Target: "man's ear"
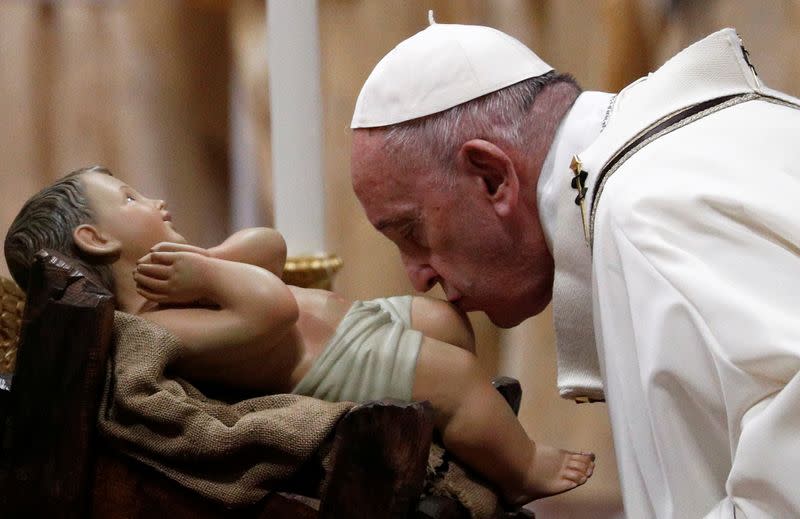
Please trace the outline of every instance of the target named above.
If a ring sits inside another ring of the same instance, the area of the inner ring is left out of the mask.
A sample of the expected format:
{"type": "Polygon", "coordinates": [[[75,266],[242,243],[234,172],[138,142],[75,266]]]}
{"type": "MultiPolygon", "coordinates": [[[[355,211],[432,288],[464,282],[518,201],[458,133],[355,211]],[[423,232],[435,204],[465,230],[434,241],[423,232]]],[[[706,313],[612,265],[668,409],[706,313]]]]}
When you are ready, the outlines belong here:
{"type": "Polygon", "coordinates": [[[90,224],[81,224],[73,230],[73,240],[80,251],[91,256],[102,256],[106,257],[119,254],[121,247],[121,243],[117,240],[102,232],[94,226],[90,224]]]}
{"type": "Polygon", "coordinates": [[[489,199],[498,215],[506,217],[517,204],[519,193],[519,179],[513,161],[500,147],[488,141],[481,139],[473,139],[464,143],[461,147],[458,154],[458,161],[460,166],[478,185],[484,195],[489,199]]]}

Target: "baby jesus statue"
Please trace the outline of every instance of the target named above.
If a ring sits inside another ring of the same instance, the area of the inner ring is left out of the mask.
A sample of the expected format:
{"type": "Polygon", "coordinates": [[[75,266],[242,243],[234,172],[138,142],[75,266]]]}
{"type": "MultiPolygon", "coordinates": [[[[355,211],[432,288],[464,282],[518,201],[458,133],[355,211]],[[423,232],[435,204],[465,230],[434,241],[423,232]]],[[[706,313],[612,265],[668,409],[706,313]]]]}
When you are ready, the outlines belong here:
{"type": "Polygon", "coordinates": [[[591,453],[573,452],[535,443],[528,437],[517,418],[476,362],[473,333],[465,316],[444,301],[421,297],[405,296],[369,301],[350,301],[332,292],[287,286],[280,280],[287,253],[283,237],[273,229],[259,228],[238,231],[216,247],[205,249],[189,244],[175,229],[164,201],[147,198],[102,167],[92,167],[74,171],[28,200],[11,226],[5,241],[5,254],[13,277],[24,289],[35,252],[46,247],[68,255],[97,276],[115,296],[117,309],[141,317],[165,328],[179,339],[183,349],[175,371],[188,380],[215,383],[267,394],[296,393],[332,401],[362,401],[386,398],[430,401],[435,423],[445,446],[453,455],[496,487],[508,505],[520,505],[537,498],[561,493],[583,484],[593,474],[594,457],[591,453]]]}

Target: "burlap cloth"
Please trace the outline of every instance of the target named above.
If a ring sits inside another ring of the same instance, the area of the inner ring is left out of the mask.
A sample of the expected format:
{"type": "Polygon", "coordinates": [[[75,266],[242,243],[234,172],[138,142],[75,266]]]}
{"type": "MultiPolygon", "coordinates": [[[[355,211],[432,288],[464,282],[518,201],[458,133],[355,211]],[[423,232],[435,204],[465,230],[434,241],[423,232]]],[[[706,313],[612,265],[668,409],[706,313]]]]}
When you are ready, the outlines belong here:
{"type": "Polygon", "coordinates": [[[450,497],[458,501],[470,512],[472,519],[490,519],[501,517],[503,513],[500,501],[495,493],[477,476],[454,460],[450,454],[437,443],[433,443],[429,455],[424,494],[450,497]]]}
{"type": "MultiPolygon", "coordinates": [[[[320,447],[329,436],[338,421],[354,404],[350,402],[333,403],[299,395],[283,394],[270,395],[229,403],[209,398],[187,381],[170,374],[169,367],[179,353],[179,341],[164,329],[130,314],[116,312],[114,323],[114,350],[107,376],[98,419],[98,430],[114,447],[204,496],[232,507],[255,503],[317,455],[320,447]]],[[[470,511],[474,519],[493,518],[500,512],[495,494],[449,458],[442,448],[434,445],[431,450],[426,483],[426,493],[456,498],[470,511]]],[[[320,466],[327,465],[326,460],[319,459],[320,466]]]]}

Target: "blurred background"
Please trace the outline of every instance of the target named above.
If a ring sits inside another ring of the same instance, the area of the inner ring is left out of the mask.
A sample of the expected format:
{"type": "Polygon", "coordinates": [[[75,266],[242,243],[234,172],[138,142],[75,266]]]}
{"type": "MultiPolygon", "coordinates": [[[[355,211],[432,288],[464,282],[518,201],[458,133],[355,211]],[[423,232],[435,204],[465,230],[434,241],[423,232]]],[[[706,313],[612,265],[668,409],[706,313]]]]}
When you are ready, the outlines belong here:
{"type": "MultiPolygon", "coordinates": [[[[85,165],[102,164],[147,195],[167,199],[177,227],[191,242],[211,247],[245,223],[271,225],[274,218],[267,23],[269,14],[264,0],[124,1],[58,1],[2,0],[0,7],[0,222],[4,233],[25,199],[61,175],[85,165]]],[[[498,28],[521,40],[557,69],[572,73],[586,90],[615,91],[657,67],[681,48],[722,27],[736,26],[761,77],[769,86],[800,95],[800,0],[445,0],[413,1],[379,0],[318,0],[316,7],[319,32],[325,232],[327,249],[345,260],[334,289],[354,299],[412,292],[393,246],[370,227],[353,195],[349,179],[350,119],[359,88],[377,61],[397,43],[427,26],[427,9],[434,9],[437,22],[483,24],[498,28]]],[[[521,418],[530,435],[541,442],[597,452],[598,463],[594,478],[582,488],[532,505],[541,518],[623,517],[618,481],[605,404],[577,404],[559,399],[555,385],[555,358],[550,310],[509,331],[496,330],[482,315],[471,315],[479,340],[479,355],[488,373],[517,376],[524,389],[521,418]]],[[[9,276],[4,261],[0,273],[9,276]]]]}

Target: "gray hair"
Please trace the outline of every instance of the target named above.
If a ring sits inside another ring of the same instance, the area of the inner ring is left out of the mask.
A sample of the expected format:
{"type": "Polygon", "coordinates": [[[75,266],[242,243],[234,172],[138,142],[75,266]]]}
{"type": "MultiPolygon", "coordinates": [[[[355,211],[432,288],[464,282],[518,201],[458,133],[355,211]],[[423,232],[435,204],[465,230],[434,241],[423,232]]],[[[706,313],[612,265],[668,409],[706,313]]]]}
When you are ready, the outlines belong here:
{"type": "Polygon", "coordinates": [[[14,280],[23,290],[27,289],[28,279],[35,253],[44,248],[55,250],[71,258],[113,294],[113,279],[110,266],[85,257],[75,243],[73,237],[73,230],[80,225],[94,222],[93,213],[80,178],[83,173],[96,172],[111,175],[110,171],[100,165],[75,170],[37,193],[26,202],[14,220],[5,238],[4,251],[7,264],[14,280]]]}
{"type": "Polygon", "coordinates": [[[410,157],[416,157],[426,165],[440,169],[449,170],[448,166],[454,161],[457,152],[463,142],[476,138],[482,138],[497,143],[519,148],[525,147],[531,136],[526,131],[525,116],[533,105],[534,100],[544,87],[557,83],[568,83],[580,93],[580,87],[571,75],[552,71],[543,75],[528,79],[438,113],[382,128],[385,132],[384,150],[403,163],[410,157]]]}

